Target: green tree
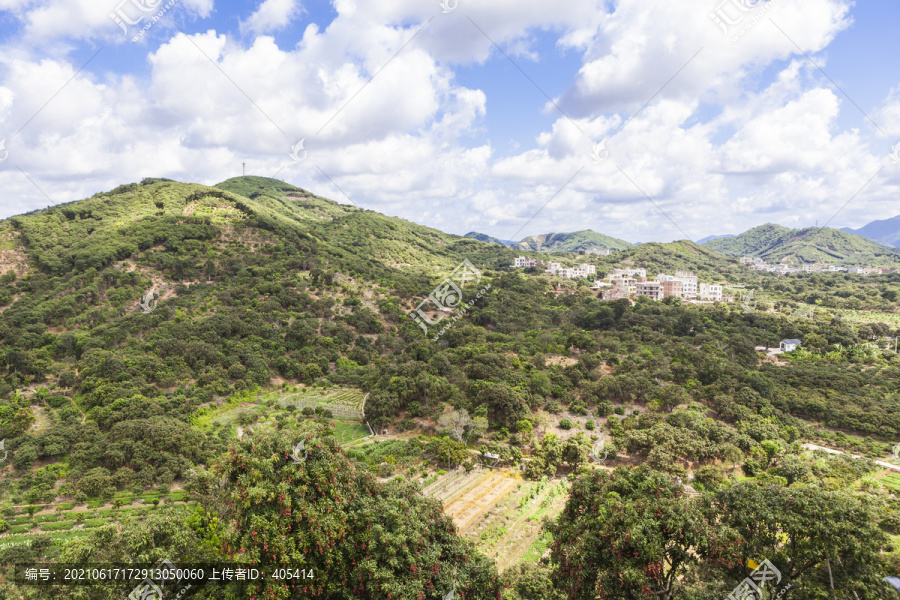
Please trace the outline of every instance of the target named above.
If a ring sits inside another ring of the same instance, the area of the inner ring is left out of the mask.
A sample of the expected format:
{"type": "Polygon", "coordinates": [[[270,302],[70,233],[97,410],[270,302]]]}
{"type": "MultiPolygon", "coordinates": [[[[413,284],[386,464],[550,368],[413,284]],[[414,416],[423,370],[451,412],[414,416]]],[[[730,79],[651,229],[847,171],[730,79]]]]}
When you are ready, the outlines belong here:
{"type": "Polygon", "coordinates": [[[619,598],[627,600],[652,597],[667,600],[686,597],[685,589],[695,583],[698,566],[702,560],[718,564],[733,557],[735,545],[724,531],[693,502],[684,496],[682,488],[665,475],[643,466],[634,469],[620,467],[611,473],[604,471],[589,471],[580,475],[574,484],[563,512],[549,530],[553,537],[551,552],[554,585],[575,600],[593,600],[597,598],[619,598]]]}
{"type": "MultiPolygon", "coordinates": [[[[257,431],[244,437],[225,458],[221,468],[222,487],[203,485],[196,490],[202,497],[225,495],[223,521],[235,524],[222,535],[222,548],[228,559],[269,570],[285,565],[314,571],[313,580],[272,580],[233,583],[226,585],[225,596],[285,599],[299,596],[325,598],[393,599],[444,596],[456,586],[459,596],[476,599],[496,598],[500,592],[497,574],[489,560],[475,553],[471,546],[456,535],[451,520],[442,513],[440,502],[422,497],[415,488],[403,482],[377,483],[372,475],[349,461],[332,437],[324,437],[322,427],[310,426],[291,439],[280,431],[257,431]],[[299,462],[291,458],[293,446],[302,439],[305,444],[306,458],[299,462]]],[[[212,476],[207,483],[219,480],[212,476]]]]}
{"type": "Polygon", "coordinates": [[[815,485],[794,484],[791,488],[748,481],[723,486],[715,495],[706,499],[706,509],[711,518],[719,519],[743,540],[739,551],[741,559],[725,570],[735,583],[749,575],[748,559],[758,563],[767,558],[780,570],[785,581],[790,582],[797,588],[796,597],[800,599],[827,598],[832,594],[831,579],[835,589],[856,591],[860,598],[885,597],[881,551],[887,543],[887,537],[878,527],[877,514],[870,500],[846,491],[827,491],[815,485]]]}

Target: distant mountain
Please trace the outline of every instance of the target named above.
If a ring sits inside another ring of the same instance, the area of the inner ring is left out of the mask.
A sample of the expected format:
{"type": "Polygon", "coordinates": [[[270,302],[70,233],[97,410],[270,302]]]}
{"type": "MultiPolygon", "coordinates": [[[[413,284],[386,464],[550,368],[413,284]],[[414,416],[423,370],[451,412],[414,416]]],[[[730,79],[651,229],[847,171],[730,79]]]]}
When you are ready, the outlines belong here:
{"type": "Polygon", "coordinates": [[[549,253],[588,251],[594,249],[602,249],[621,250],[632,247],[631,243],[595,232],[591,230],[585,230],[569,233],[553,233],[528,237],[512,246],[516,249],[549,253]]]}
{"type": "Polygon", "coordinates": [[[713,240],[705,244],[706,248],[734,257],[747,256],[760,257],[768,262],[801,264],[824,263],[849,266],[894,266],[900,263],[900,250],[883,245],[861,236],[830,228],[789,229],[775,224],[765,224],[733,237],[713,240]]]}
{"type": "Polygon", "coordinates": [[[503,240],[481,233],[472,231],[464,235],[463,237],[469,238],[491,244],[496,244],[504,246],[511,246],[517,243],[515,241],[503,240]]]}
{"type": "Polygon", "coordinates": [[[896,247],[900,247],[900,215],[884,220],[876,220],[858,229],[842,228],[841,231],[866,237],[880,243],[896,247]]]}
{"type": "Polygon", "coordinates": [[[727,234],[723,235],[711,235],[703,238],[695,242],[699,244],[704,244],[711,241],[718,239],[731,238],[736,237],[732,234],[727,234]]]}

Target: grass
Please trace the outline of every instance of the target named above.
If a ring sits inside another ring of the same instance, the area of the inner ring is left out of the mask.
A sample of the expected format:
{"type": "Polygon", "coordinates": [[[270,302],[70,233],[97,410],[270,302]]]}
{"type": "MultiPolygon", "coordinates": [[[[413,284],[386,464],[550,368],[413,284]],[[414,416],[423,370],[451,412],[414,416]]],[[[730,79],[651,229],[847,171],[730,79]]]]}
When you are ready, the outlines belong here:
{"type": "Polygon", "coordinates": [[[334,429],[335,431],[334,437],[342,444],[350,443],[368,436],[369,432],[365,426],[359,423],[337,422],[334,429]]]}
{"type": "Polygon", "coordinates": [[[520,562],[524,564],[538,562],[549,547],[549,546],[552,541],[552,535],[548,532],[544,531],[534,542],[522,558],[520,562]]]}
{"type": "Polygon", "coordinates": [[[892,473],[884,477],[879,480],[882,485],[887,488],[894,492],[900,492],[900,474],[892,473]]]}

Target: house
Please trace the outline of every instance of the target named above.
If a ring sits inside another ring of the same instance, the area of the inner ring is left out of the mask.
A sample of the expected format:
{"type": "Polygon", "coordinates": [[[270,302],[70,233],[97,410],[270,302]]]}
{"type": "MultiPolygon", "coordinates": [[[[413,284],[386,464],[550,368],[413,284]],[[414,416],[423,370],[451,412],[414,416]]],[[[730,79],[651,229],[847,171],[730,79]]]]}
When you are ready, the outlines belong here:
{"type": "Polygon", "coordinates": [[[658,282],[660,283],[661,291],[660,298],[672,296],[681,298],[684,297],[683,283],[682,281],[674,279],[658,282]]]}
{"type": "Polygon", "coordinates": [[[683,283],[683,298],[696,298],[698,293],[698,277],[689,271],[676,271],[675,278],[683,283]]]}
{"type": "Polygon", "coordinates": [[[698,288],[698,298],[712,300],[721,302],[723,299],[723,287],[724,286],[704,283],[699,283],[698,288]]]}
{"type": "Polygon", "coordinates": [[[554,275],[562,269],[562,264],[548,261],[546,266],[547,266],[545,272],[554,275]]]}
{"type": "Polygon", "coordinates": [[[795,350],[801,346],[801,341],[797,339],[788,339],[780,341],[780,349],[784,352],[790,352],[795,350]]]}
{"type": "Polygon", "coordinates": [[[635,294],[639,296],[646,296],[652,300],[661,300],[663,291],[662,284],[658,281],[650,281],[648,282],[640,282],[636,284],[635,294]]]}
{"type": "Polygon", "coordinates": [[[539,264],[543,264],[543,261],[535,259],[530,259],[523,256],[518,256],[514,261],[513,267],[522,268],[535,267],[539,264]]]}
{"type": "Polygon", "coordinates": [[[609,256],[613,250],[609,249],[606,249],[592,248],[585,253],[588,254],[592,254],[602,256],[609,256]]]}

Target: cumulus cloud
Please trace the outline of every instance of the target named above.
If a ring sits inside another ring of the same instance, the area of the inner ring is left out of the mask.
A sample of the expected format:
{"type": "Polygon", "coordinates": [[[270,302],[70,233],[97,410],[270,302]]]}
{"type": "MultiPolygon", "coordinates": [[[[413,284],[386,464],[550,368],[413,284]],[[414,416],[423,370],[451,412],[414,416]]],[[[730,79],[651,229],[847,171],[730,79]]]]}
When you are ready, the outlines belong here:
{"type": "Polygon", "coordinates": [[[301,11],[299,0],[265,0],[246,21],[242,21],[240,27],[242,32],[247,32],[255,34],[265,34],[280,30],[286,27],[301,11]]]}
{"type": "MultiPolygon", "coordinates": [[[[274,175],[345,203],[344,192],[361,206],[458,233],[479,229],[503,238],[547,232],[590,228],[632,241],[663,240],[735,232],[768,220],[797,225],[824,223],[883,165],[890,146],[900,140],[900,100],[895,87],[873,114],[893,140],[884,139],[858,114],[859,127],[842,126],[841,114],[855,109],[796,48],[795,43],[826,67],[828,44],[852,22],[847,0],[767,0],[765,14],[734,42],[709,17],[719,2],[700,0],[677,4],[661,0],[622,0],[600,9],[593,0],[523,6],[519,0],[460,5],[453,13],[442,14],[437,3],[334,1],[337,17],[326,25],[308,24],[294,46],[281,48],[269,34],[302,14],[297,0],[265,0],[239,25],[244,38],[207,28],[185,34],[166,29],[163,42],[146,50],[147,76],[87,69],[74,78],[80,61],[43,55],[36,44],[0,57],[0,131],[7,133],[10,158],[0,166],[0,181],[16,198],[3,204],[3,217],[47,204],[46,198],[17,170],[21,168],[56,202],[72,200],[151,175],[211,184],[240,173],[242,161],[253,175],[274,175]],[[519,62],[536,55],[535,32],[555,34],[558,47],[581,56],[581,66],[555,100],[568,117],[549,102],[543,113],[559,116],[528,145],[504,156],[491,144],[487,121],[490,97],[457,81],[457,69],[489,69],[506,60],[494,43],[519,62]],[[302,164],[291,162],[287,152],[302,138],[309,155],[302,164]],[[598,163],[591,158],[593,145],[606,137],[610,158],[598,163]],[[51,98],[50,102],[19,135],[13,135],[51,98]]],[[[85,38],[118,34],[107,13],[85,0],[0,0],[0,5],[24,23],[23,40],[46,36],[85,38]]],[[[886,169],[841,215],[840,226],[889,207],[900,186],[900,169],[886,169]]],[[[196,18],[211,15],[213,0],[179,0],[196,18]]]]}

